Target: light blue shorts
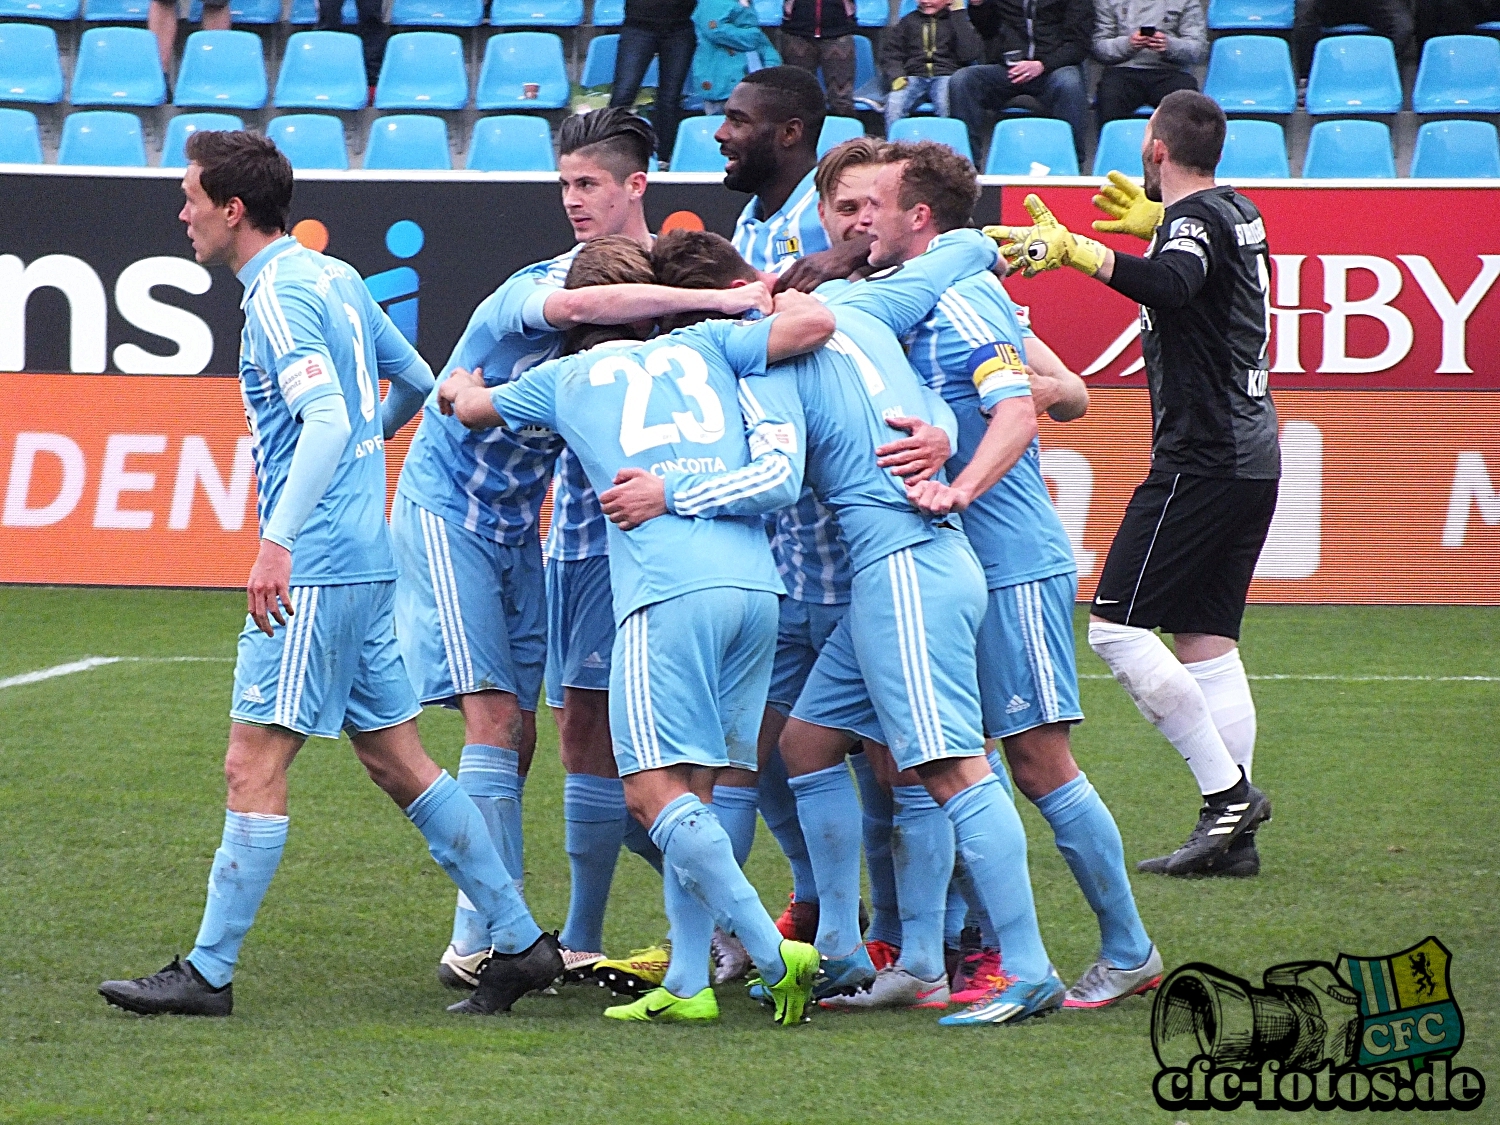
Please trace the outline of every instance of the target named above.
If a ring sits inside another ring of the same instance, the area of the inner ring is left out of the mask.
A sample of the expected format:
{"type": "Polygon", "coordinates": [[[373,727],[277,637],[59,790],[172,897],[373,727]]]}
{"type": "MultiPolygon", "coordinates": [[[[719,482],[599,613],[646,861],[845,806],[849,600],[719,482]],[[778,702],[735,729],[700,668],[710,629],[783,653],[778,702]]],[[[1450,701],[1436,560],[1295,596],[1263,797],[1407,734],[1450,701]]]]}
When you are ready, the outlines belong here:
{"type": "Polygon", "coordinates": [[[546,678],[546,700],[550,707],[563,707],[565,687],[607,691],[611,682],[611,654],[616,639],[608,556],[598,556],[570,561],[551,560],[546,568],[545,583],[547,629],[546,678]]]}
{"type": "Polygon", "coordinates": [[[396,631],[414,689],[423,704],[452,702],[459,696],[491,689],[515,694],[522,710],[536,710],[546,653],[546,628],[540,543],[534,539],[520,547],[507,547],[431,512],[398,493],[392,510],[391,527],[399,574],[396,598],[396,631]]]}
{"type": "Polygon", "coordinates": [[[778,598],[770,592],[723,587],[692,592],[639,609],[623,621],[616,636],[610,684],[610,726],[619,775],[686,763],[709,767],[757,769],[757,741],[775,654],[778,598]]]}
{"type": "Polygon", "coordinates": [[[390,728],[416,716],[420,710],[397,643],[394,628],[395,581],[291,588],[293,613],[285,626],[275,625],[273,636],[266,636],[248,615],[238,642],[231,719],[240,722],[285,728],[305,736],[337,738],[341,730],[361,732],[390,728]]]}
{"type": "Polygon", "coordinates": [[[823,646],[847,612],[847,603],[829,605],[799,601],[787,596],[780,600],[777,642],[768,705],[785,715],[790,714],[802,691],[823,646]]]}
{"type": "Polygon", "coordinates": [[[987,602],[982,569],[962,533],[941,527],[935,540],[897,552],[855,573],[850,611],[825,644],[792,715],[805,721],[885,742],[902,770],[942,758],[971,756],[985,753],[976,665],[976,640],[987,602]],[[872,713],[877,727],[868,729],[872,713]]]}
{"type": "Polygon", "coordinates": [[[1077,590],[1077,575],[1071,573],[989,591],[989,607],[980,628],[978,643],[979,682],[986,737],[1008,737],[1045,724],[1080,721],[1083,717],[1080,705],[1073,632],[1073,615],[1077,590]]]}

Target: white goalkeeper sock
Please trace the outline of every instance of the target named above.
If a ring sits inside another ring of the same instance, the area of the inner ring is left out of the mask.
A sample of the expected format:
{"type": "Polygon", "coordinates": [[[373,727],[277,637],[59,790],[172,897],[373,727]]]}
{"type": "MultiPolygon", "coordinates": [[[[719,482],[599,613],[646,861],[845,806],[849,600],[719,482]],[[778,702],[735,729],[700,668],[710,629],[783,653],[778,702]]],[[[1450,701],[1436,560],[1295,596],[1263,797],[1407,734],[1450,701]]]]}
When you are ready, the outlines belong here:
{"type": "Polygon", "coordinates": [[[1089,624],[1089,642],[1142,713],[1170,741],[1191,768],[1201,792],[1206,795],[1229,789],[1240,781],[1240,772],[1218,731],[1203,692],[1194,678],[1154,633],[1140,628],[1096,621],[1089,624]]]}
{"type": "Polygon", "coordinates": [[[1185,668],[1197,682],[1203,693],[1218,732],[1232,759],[1250,780],[1257,727],[1256,711],[1243,664],[1237,648],[1215,659],[1185,664],[1185,668]]]}

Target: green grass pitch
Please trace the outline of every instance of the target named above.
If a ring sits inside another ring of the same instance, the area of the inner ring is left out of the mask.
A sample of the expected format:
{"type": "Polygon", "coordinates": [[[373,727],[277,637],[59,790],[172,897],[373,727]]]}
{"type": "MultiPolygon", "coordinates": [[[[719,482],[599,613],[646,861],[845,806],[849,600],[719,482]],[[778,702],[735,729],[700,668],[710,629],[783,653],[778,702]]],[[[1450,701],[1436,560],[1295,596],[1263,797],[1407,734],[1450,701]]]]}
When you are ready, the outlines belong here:
{"type": "MultiPolygon", "coordinates": [[[[801,1029],[779,1030],[735,986],[721,990],[722,1020],[712,1027],[609,1026],[599,1017],[608,993],[590,986],[523,1000],[508,1018],[453,1018],[432,970],[448,936],[454,892],[410,825],[364,777],[346,744],[312,741],[293,769],[290,844],[241,961],[232,1020],[138,1019],[107,1007],[93,990],[100,978],[148,973],[191,945],[222,820],[222,762],[232,657],[244,599],[236,593],[0,589],[0,679],[93,655],[215,658],[206,662],[133,662],[0,690],[0,1122],[590,1123],[595,1122],[1163,1122],[1182,1119],[1153,1105],[1148,998],[1013,1029],[942,1030],[930,1014],[818,1015],[801,1029]]],[[[1244,647],[1251,674],[1302,677],[1255,682],[1261,724],[1256,779],[1274,798],[1277,818],[1261,835],[1264,873],[1258,880],[1190,883],[1136,876],[1139,909],[1170,967],[1200,959],[1252,980],[1277,961],[1391,953],[1434,933],[1454,952],[1452,980],[1468,1033],[1459,1061],[1488,1074],[1491,1097],[1469,1120],[1500,1120],[1500,834],[1495,827],[1500,681],[1356,680],[1353,676],[1500,676],[1500,611],[1472,609],[1252,608],[1244,647]]],[[[1076,755],[1118,818],[1130,863],[1176,846],[1191,827],[1197,806],[1189,772],[1080,644],[1087,721],[1075,734],[1076,755]]],[[[562,924],[568,887],[554,730],[546,717],[526,798],[527,896],[544,926],[562,924]]],[[[1079,975],[1095,954],[1096,924],[1034,809],[1023,805],[1042,932],[1065,979],[1079,975]]],[[[652,943],[665,932],[658,883],[643,863],[623,853],[606,930],[612,952],[652,943]]],[[[762,831],[749,872],[774,914],[790,884],[773,841],[762,831]]],[[[455,771],[462,730],[454,714],[428,711],[421,728],[432,755],[455,771]]]]}

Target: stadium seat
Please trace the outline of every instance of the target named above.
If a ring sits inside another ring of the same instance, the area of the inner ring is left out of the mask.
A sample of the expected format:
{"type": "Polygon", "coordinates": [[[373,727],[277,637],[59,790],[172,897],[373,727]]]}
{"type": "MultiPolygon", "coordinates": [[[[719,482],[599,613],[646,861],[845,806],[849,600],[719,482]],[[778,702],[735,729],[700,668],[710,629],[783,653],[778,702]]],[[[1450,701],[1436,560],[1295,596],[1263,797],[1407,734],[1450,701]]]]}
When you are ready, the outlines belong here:
{"type": "Polygon", "coordinates": [[[987,175],[1019,176],[1054,175],[1079,175],[1079,167],[1071,128],[1066,122],[1050,118],[1028,117],[1002,120],[995,125],[985,171],[987,175]]]}
{"type": "Polygon", "coordinates": [[[146,22],[150,0],[84,0],[83,17],[86,21],[99,22],[146,22]]]}
{"type": "Polygon", "coordinates": [[[209,30],[191,33],[185,44],[175,89],[175,104],[179,106],[206,106],[242,109],[259,109],[266,104],[268,90],[261,40],[255,33],[235,30],[209,30]]]}
{"type": "Polygon", "coordinates": [[[1500,113],[1500,41],[1484,36],[1461,35],[1431,38],[1424,47],[1413,95],[1413,110],[1418,113],[1500,113]]]}
{"type": "Polygon", "coordinates": [[[73,104],[81,106],[100,105],[158,106],[165,102],[166,86],[158,55],[155,37],[144,28],[101,27],[85,31],[80,39],[70,99],[73,104]]]}
{"type": "Polygon", "coordinates": [[[348,32],[313,31],[295,33],[288,40],[276,84],[274,103],[278,108],[313,108],[325,110],[356,110],[365,108],[368,102],[368,90],[361,42],[357,36],[348,32]]]}
{"type": "Polygon", "coordinates": [[[80,11],[80,0],[0,0],[0,19],[18,18],[31,20],[70,21],[78,18],[80,11]]]}
{"type": "Polygon", "coordinates": [[[480,110],[524,110],[529,112],[563,108],[568,104],[571,89],[564,60],[562,41],[556,34],[545,32],[513,32],[494,35],[488,40],[479,78],[475,105],[480,110]],[[538,87],[537,97],[525,97],[525,86],[535,83],[538,87]]]}
{"type": "Polygon", "coordinates": [[[1455,120],[1425,123],[1418,131],[1411,173],[1413,178],[1500,178],[1500,139],[1495,126],[1487,122],[1455,120]]]}
{"type": "Polygon", "coordinates": [[[618,27],[623,24],[624,16],[624,0],[595,0],[591,24],[594,28],[605,27],[618,27]]]}
{"type": "Polygon", "coordinates": [[[270,123],[266,134],[285,154],[295,170],[306,169],[347,170],[349,166],[343,124],[336,116],[317,114],[294,114],[275,118],[270,123]]]}
{"type": "Polygon", "coordinates": [[[34,114],[27,110],[0,108],[0,163],[43,163],[43,154],[38,123],[34,114]]]}
{"type": "Polygon", "coordinates": [[[889,0],[856,0],[856,21],[859,26],[870,28],[883,28],[889,23],[890,11],[889,0]]]}
{"type": "MultiPolygon", "coordinates": [[[[264,25],[278,24],[281,20],[282,8],[280,0],[230,0],[230,8],[231,23],[236,26],[243,24],[264,25]]],[[[193,0],[189,13],[189,22],[201,23],[203,0],[193,0]]]]}
{"type": "Polygon", "coordinates": [[[517,114],[483,118],[476,123],[470,142],[466,168],[477,171],[508,171],[512,172],[555,171],[555,167],[550,126],[546,118],[517,114]]]}
{"type": "Polygon", "coordinates": [[[118,111],[87,111],[72,113],[66,118],[58,153],[58,164],[128,167],[146,167],[147,160],[140,122],[134,114],[118,111]]]}
{"type": "Polygon", "coordinates": [[[900,120],[890,129],[888,139],[892,141],[933,141],[945,144],[972,161],[973,157],[966,124],[956,118],[924,117],[908,117],[900,120]]]}
{"type": "Polygon", "coordinates": [[[1320,40],[1316,45],[1306,93],[1306,110],[1311,115],[1340,114],[1389,114],[1399,112],[1402,104],[1402,88],[1392,42],[1382,37],[1367,35],[1342,35],[1320,40]]]}
{"type": "MultiPolygon", "coordinates": [[[[293,0],[290,11],[288,21],[291,25],[308,26],[316,24],[318,19],[318,0],[293,0]]],[[[344,0],[340,13],[342,25],[358,25],[358,12],[355,0],[344,0]]]]}
{"type": "Polygon", "coordinates": [[[1269,36],[1245,35],[1220,38],[1213,42],[1204,93],[1216,101],[1226,113],[1291,114],[1296,110],[1296,86],[1289,49],[1285,40],[1269,36]]]}
{"type": "Polygon", "coordinates": [[[34,24],[8,24],[0,24],[0,101],[45,104],[57,104],[63,99],[64,84],[56,35],[52,28],[34,24]]]}
{"type": "Polygon", "coordinates": [[[168,124],[162,149],[161,166],[168,168],[184,168],[187,163],[185,148],[188,138],[194,133],[200,131],[235,131],[244,129],[243,121],[235,115],[216,113],[177,114],[168,124]]]}
{"type": "Polygon", "coordinates": [[[1358,120],[1323,121],[1314,125],[1310,133],[1302,175],[1308,178],[1395,178],[1396,172],[1389,127],[1381,122],[1358,120]]]}
{"type": "Polygon", "coordinates": [[[394,0],[390,13],[389,23],[393,26],[452,27],[476,27],[483,21],[483,0],[394,0]]]}
{"type": "Polygon", "coordinates": [[[782,0],[753,0],[759,23],[762,28],[780,27],[782,23],[784,10],[782,0]]]}
{"type": "Polygon", "coordinates": [[[864,125],[856,118],[829,115],[825,118],[819,137],[818,153],[820,157],[832,148],[848,140],[865,135],[864,125]]]}
{"type": "Polygon", "coordinates": [[[1274,122],[1232,119],[1228,123],[1222,156],[1215,175],[1221,180],[1264,178],[1288,178],[1290,174],[1284,132],[1281,125],[1274,122]]]}
{"type": "Polygon", "coordinates": [[[723,173],[725,161],[713,136],[725,119],[722,114],[685,118],[679,127],[670,163],[671,170],[675,172],[700,172],[723,173]]]}
{"type": "Polygon", "coordinates": [[[372,123],[364,163],[365,169],[430,170],[450,170],[451,165],[446,123],[440,117],[424,115],[395,115],[379,118],[372,123]]]}
{"type": "Polygon", "coordinates": [[[374,105],[379,110],[417,109],[460,110],[468,104],[469,91],[462,41],[456,34],[443,32],[420,31],[395,34],[388,40],[376,90],[374,105]]]}
{"type": "Polygon", "coordinates": [[[1208,28],[1215,30],[1291,29],[1294,22],[1294,0],[1210,0],[1208,7],[1208,28]]]}
{"type": "MultiPolygon", "coordinates": [[[[587,89],[607,89],[613,85],[617,63],[619,34],[595,35],[590,41],[580,79],[580,86],[587,89]]],[[[655,89],[659,83],[659,59],[653,56],[641,84],[641,89],[655,89]]],[[[692,78],[690,70],[685,86],[685,93],[690,90],[692,78]]]]}
{"type": "Polygon", "coordinates": [[[1136,118],[1108,121],[1101,130],[1093,166],[1093,176],[1106,175],[1110,170],[1117,170],[1129,176],[1141,176],[1143,172],[1141,153],[1147,121],[1136,118]]]}
{"type": "Polygon", "coordinates": [[[575,27],[582,24],[584,15],[583,0],[491,0],[490,25],[500,27],[575,27]]]}

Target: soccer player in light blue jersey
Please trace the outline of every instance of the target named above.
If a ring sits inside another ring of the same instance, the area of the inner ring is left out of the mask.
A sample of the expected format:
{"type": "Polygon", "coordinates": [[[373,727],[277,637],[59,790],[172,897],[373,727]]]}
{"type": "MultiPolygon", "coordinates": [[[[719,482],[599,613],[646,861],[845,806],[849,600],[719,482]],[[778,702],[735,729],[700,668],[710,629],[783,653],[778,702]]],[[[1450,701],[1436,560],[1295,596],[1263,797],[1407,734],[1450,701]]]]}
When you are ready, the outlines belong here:
{"type": "MultiPolygon", "coordinates": [[[[955,282],[905,340],[913,364],[926,382],[949,402],[959,419],[959,444],[947,467],[950,483],[933,480],[916,484],[915,503],[937,517],[962,510],[964,529],[984,569],[989,602],[979,634],[978,671],[986,737],[1001,739],[1018,788],[1035,804],[1053,830],[1057,845],[1101,925],[1101,956],[1066,995],[1065,1006],[1097,1008],[1156,986],[1162,975],[1162,960],[1140,921],[1126,871],[1120,834],[1108,809],[1071,756],[1069,728],[1081,719],[1072,624],[1078,582],[1072,550],[1042,478],[1036,416],[1026,359],[1037,347],[996,275],[983,269],[955,282]]],[[[870,260],[875,267],[918,263],[946,226],[941,219],[952,197],[978,199],[973,166],[946,146],[930,143],[888,145],[860,223],[874,236],[870,260]]],[[[1077,377],[1063,370],[1074,386],[1073,397],[1086,393],[1077,377]]]]}
{"type": "MultiPolygon", "coordinates": [[[[695,770],[755,769],[755,733],[771,669],[779,578],[770,557],[758,515],[786,503],[801,486],[798,401],[758,395],[752,378],[773,362],[815,347],[827,339],[832,319],[816,300],[789,293],[779,314],[755,323],[710,321],[642,343],[617,339],[533,369],[514,382],[487,390],[467,372],[454,373],[440,392],[466,426],[539,425],[556,429],[575,453],[608,512],[612,486],[639,483],[657,490],[662,518],[610,527],[611,578],[617,627],[611,686],[611,732],[629,806],[663,852],[665,900],[673,938],[672,962],[662,987],[608,1013],[613,1019],[712,1019],[718,1014],[706,968],[714,923],[741,940],[776,1001],[778,1022],[798,1023],[817,967],[817,950],[782,938],[737,864],[732,844],[695,783],[695,770]]],[[[571,269],[580,270],[590,258],[640,250],[624,239],[602,239],[583,249],[571,269]]],[[[568,351],[621,336],[619,331],[575,335],[568,351]]]]}
{"type": "Polygon", "coordinates": [[[189,139],[182,217],[200,263],[228,265],[245,287],[240,380],[256,463],[261,543],[248,583],[249,616],[239,639],[225,770],[229,789],[224,833],[211,870],[203,920],[191,954],[148,977],[102,983],[99,991],[112,1004],[143,1014],[230,1015],[234,964],[282,855],[287,833],[287,771],[307,737],[336,738],[345,730],[368,773],[423,833],[432,855],[475,905],[494,949],[480,979],[490,984],[487,1011],[508,1009],[524,992],[547,985],[562,968],[555,941],[537,928],[486,831],[480,811],[456,782],[424,753],[414,721],[419,709],[393,632],[395,565],[385,519],[386,479],[384,442],[414,415],[432,384],[432,374],[347,264],[304,248],[285,233],[293,188],[292,166],[271,142],[251,133],[210,131],[189,139]],[[379,378],[392,380],[385,402],[378,401],[379,378]]]}

